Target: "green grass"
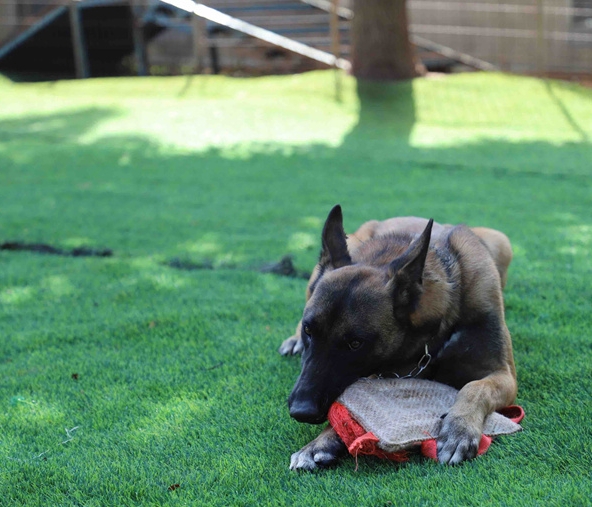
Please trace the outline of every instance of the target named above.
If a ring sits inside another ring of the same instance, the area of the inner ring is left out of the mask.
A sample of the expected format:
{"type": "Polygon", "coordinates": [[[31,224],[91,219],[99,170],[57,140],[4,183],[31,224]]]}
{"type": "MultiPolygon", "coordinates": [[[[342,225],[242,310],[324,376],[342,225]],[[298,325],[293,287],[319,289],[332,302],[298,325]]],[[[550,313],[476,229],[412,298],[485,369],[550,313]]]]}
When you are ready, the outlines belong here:
{"type": "Polygon", "coordinates": [[[256,505],[334,506],[339,505],[592,505],[591,355],[592,299],[592,91],[569,84],[493,74],[460,75],[389,86],[356,86],[352,79],[345,79],[343,101],[334,100],[331,73],[243,80],[218,77],[122,79],[30,84],[0,83],[0,241],[19,240],[70,248],[82,245],[115,250],[112,258],[72,258],[0,251],[0,504],[9,506],[256,505]],[[484,457],[451,469],[416,457],[404,466],[369,458],[344,460],[338,468],[316,473],[290,473],[289,457],[319,431],[289,419],[285,401],[299,370],[299,359],[279,357],[275,349],[292,331],[301,313],[305,281],[258,273],[255,268],[291,252],[299,269],[312,269],[318,252],[320,228],[330,207],[338,201],[344,208],[346,230],[368,219],[404,215],[433,216],[437,221],[496,227],[509,234],[516,252],[506,292],[507,320],[513,336],[520,388],[518,401],[527,412],[522,434],[500,438],[484,457]],[[215,265],[215,270],[179,271],[162,264],[172,258],[215,265]]]}

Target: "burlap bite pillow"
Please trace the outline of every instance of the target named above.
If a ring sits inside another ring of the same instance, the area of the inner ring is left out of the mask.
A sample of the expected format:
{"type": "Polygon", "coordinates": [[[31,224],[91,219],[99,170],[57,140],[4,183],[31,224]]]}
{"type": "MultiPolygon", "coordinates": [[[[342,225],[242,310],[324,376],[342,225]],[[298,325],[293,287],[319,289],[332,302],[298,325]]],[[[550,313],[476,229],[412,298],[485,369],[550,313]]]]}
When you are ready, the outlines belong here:
{"type": "MultiPolygon", "coordinates": [[[[405,451],[420,444],[423,455],[436,459],[436,441],[442,421],[442,416],[447,413],[455,401],[457,390],[449,386],[434,381],[415,379],[362,379],[347,388],[330,409],[328,418],[330,423],[347,446],[351,455],[372,454],[384,458],[402,461],[407,459],[405,451]]],[[[514,433],[521,430],[519,423],[524,415],[522,408],[517,406],[510,406],[497,413],[490,414],[485,422],[484,433],[479,448],[479,454],[485,452],[494,436],[514,433]]]]}

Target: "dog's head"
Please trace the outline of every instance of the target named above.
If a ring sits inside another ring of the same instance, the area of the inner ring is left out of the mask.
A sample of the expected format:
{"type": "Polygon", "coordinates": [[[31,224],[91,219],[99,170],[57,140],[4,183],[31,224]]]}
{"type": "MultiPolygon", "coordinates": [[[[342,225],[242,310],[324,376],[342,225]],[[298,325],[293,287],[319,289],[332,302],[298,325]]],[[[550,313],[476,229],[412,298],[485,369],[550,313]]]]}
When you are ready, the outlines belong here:
{"type": "Polygon", "coordinates": [[[326,418],[330,406],[346,388],[360,378],[388,370],[409,333],[409,317],[417,305],[422,291],[422,277],[430,240],[432,221],[430,220],[422,235],[413,241],[405,251],[385,266],[372,266],[353,263],[348,251],[346,236],[343,229],[341,209],[339,205],[331,210],[322,233],[322,246],[317,280],[310,285],[311,295],[304,310],[301,329],[303,345],[302,370],[288,401],[291,416],[301,422],[322,423],[326,418]]]}

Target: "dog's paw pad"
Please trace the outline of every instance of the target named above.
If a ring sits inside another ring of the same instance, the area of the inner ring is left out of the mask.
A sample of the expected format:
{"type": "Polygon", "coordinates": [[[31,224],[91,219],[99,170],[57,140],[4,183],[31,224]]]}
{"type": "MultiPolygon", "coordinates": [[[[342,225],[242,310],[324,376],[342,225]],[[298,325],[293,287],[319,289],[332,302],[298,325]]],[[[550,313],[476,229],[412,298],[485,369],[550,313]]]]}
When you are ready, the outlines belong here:
{"type": "Polygon", "coordinates": [[[290,462],[290,470],[313,470],[318,467],[318,466],[313,457],[312,453],[308,452],[306,448],[293,454],[292,454],[290,462]]]}
{"type": "Polygon", "coordinates": [[[313,470],[319,468],[327,467],[335,464],[338,460],[341,454],[342,443],[340,441],[326,440],[319,442],[318,440],[310,443],[299,451],[291,455],[290,470],[313,470]]]}
{"type": "Polygon", "coordinates": [[[438,447],[438,459],[440,463],[454,465],[473,458],[477,455],[478,444],[471,441],[461,441],[457,442],[447,442],[438,447]]]}
{"type": "Polygon", "coordinates": [[[300,338],[296,336],[292,336],[285,340],[281,345],[278,350],[280,354],[285,356],[289,355],[293,355],[297,354],[301,352],[303,347],[302,342],[300,338]]]}
{"type": "Polygon", "coordinates": [[[302,353],[303,349],[304,348],[302,339],[298,338],[294,346],[292,354],[298,354],[302,353]]]}
{"type": "Polygon", "coordinates": [[[330,452],[324,451],[319,451],[314,454],[314,461],[317,465],[324,466],[328,466],[333,464],[337,461],[338,457],[330,452]]]}
{"type": "Polygon", "coordinates": [[[461,419],[448,416],[444,418],[442,426],[437,442],[437,454],[439,463],[454,465],[476,457],[481,436],[480,432],[472,428],[461,419]]]}

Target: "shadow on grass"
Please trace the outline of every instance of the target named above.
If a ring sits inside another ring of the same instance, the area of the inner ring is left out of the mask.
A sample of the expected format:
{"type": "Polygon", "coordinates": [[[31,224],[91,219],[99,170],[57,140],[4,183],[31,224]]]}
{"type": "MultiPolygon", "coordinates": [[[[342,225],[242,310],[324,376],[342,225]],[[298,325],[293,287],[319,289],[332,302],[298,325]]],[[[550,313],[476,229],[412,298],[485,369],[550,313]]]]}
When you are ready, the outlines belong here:
{"type": "Polygon", "coordinates": [[[358,122],[344,140],[342,145],[355,144],[361,139],[397,139],[407,143],[416,120],[415,103],[413,95],[413,85],[412,81],[403,82],[396,85],[378,82],[358,81],[356,85],[358,98],[360,103],[358,122]]]}
{"type": "Polygon", "coordinates": [[[92,107],[81,110],[77,110],[70,112],[62,112],[50,114],[43,114],[10,119],[3,119],[0,124],[0,144],[15,142],[23,142],[32,141],[41,142],[76,143],[80,136],[100,122],[118,115],[118,111],[113,108],[92,107]]]}
{"type": "Polygon", "coordinates": [[[117,109],[97,108],[4,121],[0,128],[0,153],[5,181],[0,190],[4,205],[5,229],[12,230],[20,223],[33,224],[22,237],[0,235],[0,239],[46,242],[59,245],[71,237],[90,237],[97,246],[108,244],[115,250],[192,257],[197,261],[218,261],[230,253],[232,264],[275,261],[288,253],[303,255],[307,264],[314,263],[320,224],[329,208],[338,201],[343,204],[349,230],[370,217],[383,218],[395,215],[432,215],[443,221],[490,224],[520,235],[520,217],[537,221],[561,217],[575,225],[587,222],[589,197],[583,184],[588,181],[591,146],[588,142],[559,144],[489,140],[448,147],[421,148],[409,142],[416,116],[411,82],[395,85],[359,83],[360,119],[337,148],[324,145],[288,146],[278,144],[215,148],[189,153],[172,152],[146,137],[115,136],[80,145],[80,136],[105,119],[118,114],[117,109]],[[37,180],[42,183],[52,181],[55,187],[30,189],[26,184],[37,180]]]}

